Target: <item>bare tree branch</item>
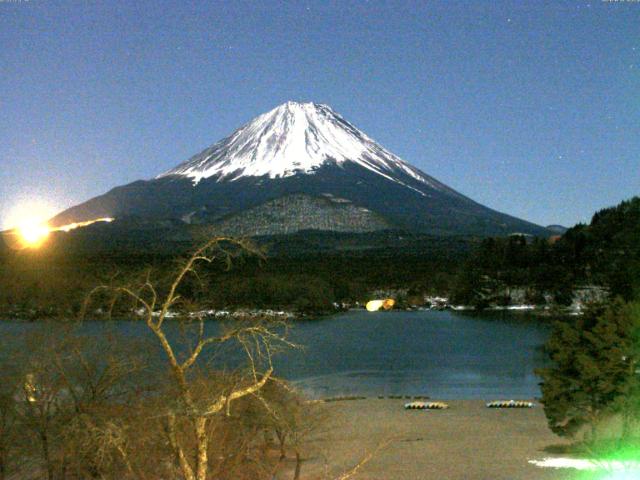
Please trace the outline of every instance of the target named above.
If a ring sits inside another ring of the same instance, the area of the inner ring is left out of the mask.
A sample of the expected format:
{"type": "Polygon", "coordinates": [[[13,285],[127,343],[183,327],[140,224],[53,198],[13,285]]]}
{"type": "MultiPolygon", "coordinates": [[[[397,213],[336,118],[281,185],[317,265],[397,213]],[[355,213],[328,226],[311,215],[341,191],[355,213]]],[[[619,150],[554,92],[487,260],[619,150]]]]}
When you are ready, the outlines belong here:
{"type": "Polygon", "coordinates": [[[347,480],[356,476],[359,470],[370,461],[372,460],[377,453],[391,443],[391,440],[386,440],[378,445],[375,449],[368,453],[353,467],[349,470],[338,477],[334,480],[347,480]]]}
{"type": "Polygon", "coordinates": [[[254,393],[261,389],[271,377],[274,368],[269,368],[263,375],[259,381],[247,387],[237,390],[232,391],[229,395],[222,395],[212,404],[206,409],[203,415],[208,416],[220,412],[228,402],[235,400],[254,393]]]}

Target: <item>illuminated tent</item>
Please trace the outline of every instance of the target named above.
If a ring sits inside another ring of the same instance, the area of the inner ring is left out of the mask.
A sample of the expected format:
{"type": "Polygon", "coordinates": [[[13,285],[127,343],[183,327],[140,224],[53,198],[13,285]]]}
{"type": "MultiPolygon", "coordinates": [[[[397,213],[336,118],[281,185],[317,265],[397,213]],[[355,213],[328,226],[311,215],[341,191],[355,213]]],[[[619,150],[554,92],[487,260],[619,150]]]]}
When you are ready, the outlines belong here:
{"type": "Polygon", "coordinates": [[[366,309],[371,312],[375,312],[381,309],[388,310],[392,309],[395,304],[395,300],[390,298],[389,299],[377,300],[373,300],[369,301],[366,305],[366,309]]]}

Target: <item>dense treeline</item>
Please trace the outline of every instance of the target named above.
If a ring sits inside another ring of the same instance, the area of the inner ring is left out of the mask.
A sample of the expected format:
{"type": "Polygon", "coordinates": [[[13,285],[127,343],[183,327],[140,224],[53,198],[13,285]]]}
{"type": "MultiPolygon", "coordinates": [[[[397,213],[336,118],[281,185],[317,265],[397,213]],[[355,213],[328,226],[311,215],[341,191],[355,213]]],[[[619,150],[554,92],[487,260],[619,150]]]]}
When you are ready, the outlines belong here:
{"type": "MultiPolygon", "coordinates": [[[[520,302],[570,304],[576,286],[595,285],[608,287],[613,295],[631,299],[640,286],[640,199],[636,197],[617,206],[597,212],[589,225],[579,224],[558,238],[545,239],[517,236],[483,239],[452,237],[437,238],[390,233],[384,235],[376,248],[357,248],[365,239],[355,236],[351,238],[326,233],[304,234],[262,242],[267,254],[266,260],[238,259],[231,270],[222,272],[213,265],[198,279],[190,279],[184,286],[202,305],[217,309],[252,308],[275,308],[314,313],[334,310],[334,305],[365,300],[376,290],[402,291],[406,304],[420,304],[425,294],[451,296],[454,302],[479,306],[520,302]],[[520,290],[519,298],[515,298],[515,290],[520,290]]],[[[175,266],[178,255],[152,249],[85,251],[70,249],[60,242],[54,248],[19,252],[7,250],[0,252],[0,311],[2,315],[24,318],[76,314],[86,292],[94,285],[129,276],[134,272],[149,271],[160,283],[175,266]]]]}
{"type": "MultiPolygon", "coordinates": [[[[444,294],[453,287],[456,271],[475,244],[473,240],[455,238],[434,240],[425,239],[419,247],[406,251],[390,248],[319,252],[286,254],[286,245],[264,245],[267,255],[266,259],[236,258],[232,269],[226,270],[215,264],[205,267],[197,278],[188,278],[182,288],[202,306],[217,309],[252,308],[273,308],[312,313],[335,311],[334,304],[349,303],[366,299],[372,291],[383,289],[402,289],[419,300],[423,293],[444,294]]],[[[149,272],[162,288],[180,256],[161,253],[129,252],[92,254],[72,252],[61,249],[53,252],[44,250],[6,251],[0,258],[0,312],[4,317],[31,318],[76,315],[86,293],[95,285],[149,272]]]]}
{"type": "Polygon", "coordinates": [[[234,269],[214,279],[210,293],[219,305],[237,305],[249,307],[292,307],[298,311],[320,311],[330,309],[333,303],[351,303],[364,300],[376,289],[405,290],[411,295],[447,292],[453,283],[460,259],[453,258],[457,253],[464,259],[465,251],[427,255],[409,254],[391,251],[375,251],[357,254],[352,253],[312,255],[270,258],[260,266],[253,264],[236,265],[234,269]]]}
{"type": "Polygon", "coordinates": [[[520,236],[483,240],[476,253],[469,257],[457,278],[453,300],[463,303],[481,304],[495,302],[508,302],[509,289],[516,287],[526,290],[527,300],[536,303],[543,301],[545,295],[560,304],[570,303],[573,289],[581,285],[597,285],[607,287],[612,295],[631,300],[640,288],[640,197],[635,197],[614,207],[601,210],[594,215],[589,225],[579,224],[568,230],[561,238],[543,239],[530,239],[520,236]]]}

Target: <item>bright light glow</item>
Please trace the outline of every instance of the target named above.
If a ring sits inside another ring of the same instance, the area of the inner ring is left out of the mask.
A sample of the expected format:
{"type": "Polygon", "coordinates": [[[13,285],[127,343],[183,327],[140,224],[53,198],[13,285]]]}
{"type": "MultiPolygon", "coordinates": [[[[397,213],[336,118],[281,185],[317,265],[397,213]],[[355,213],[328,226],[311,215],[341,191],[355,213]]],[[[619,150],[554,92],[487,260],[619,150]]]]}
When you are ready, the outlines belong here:
{"type": "Polygon", "coordinates": [[[639,473],[636,469],[636,471],[623,471],[610,473],[605,476],[602,480],[637,480],[639,473]]]}
{"type": "Polygon", "coordinates": [[[37,219],[28,218],[19,223],[14,230],[17,232],[22,248],[37,248],[41,246],[47,238],[51,232],[59,231],[68,232],[72,230],[90,225],[99,222],[112,222],[114,219],[110,217],[106,217],[98,219],[73,223],[57,227],[49,227],[46,222],[42,222],[37,219]]]}
{"type": "Polygon", "coordinates": [[[565,458],[559,457],[557,458],[551,457],[540,460],[529,460],[529,463],[533,464],[539,467],[554,468],[569,468],[579,470],[587,470],[596,471],[601,470],[608,473],[602,480],[625,480],[633,478],[637,478],[640,470],[640,463],[632,461],[605,460],[565,458]]]}
{"type": "Polygon", "coordinates": [[[29,402],[36,402],[37,400],[36,393],[37,395],[37,389],[35,385],[35,378],[32,373],[28,373],[25,378],[24,389],[26,395],[29,402]]]}
{"type": "Polygon", "coordinates": [[[17,205],[9,212],[6,218],[2,219],[3,228],[9,229],[3,235],[4,239],[8,246],[15,249],[36,248],[42,245],[48,237],[50,230],[46,220],[55,215],[55,209],[43,202],[38,200],[28,200],[17,205]]]}
{"type": "Polygon", "coordinates": [[[1,230],[8,230],[16,229],[22,224],[28,221],[44,223],[55,215],[56,209],[47,203],[41,200],[27,199],[21,199],[10,209],[5,218],[1,218],[1,230]]]}
{"type": "Polygon", "coordinates": [[[366,305],[366,310],[370,312],[376,312],[382,308],[385,310],[390,310],[395,304],[395,299],[385,299],[383,300],[375,300],[369,301],[366,305]]]}
{"type": "Polygon", "coordinates": [[[24,247],[29,248],[37,248],[44,242],[50,233],[50,229],[46,223],[44,223],[37,219],[29,218],[31,219],[26,219],[19,224],[16,229],[20,238],[20,240],[24,247]]]}
{"type": "Polygon", "coordinates": [[[35,249],[41,247],[46,241],[52,232],[61,231],[66,232],[98,222],[110,222],[115,219],[110,217],[105,217],[87,221],[77,222],[55,227],[50,226],[47,220],[53,217],[56,211],[55,209],[41,202],[28,201],[12,209],[7,218],[3,219],[3,226],[7,229],[2,236],[9,247],[20,250],[25,249],[35,249]]]}
{"type": "Polygon", "coordinates": [[[57,227],[52,230],[56,231],[61,231],[68,232],[74,229],[87,226],[99,222],[111,222],[115,219],[111,217],[105,217],[92,220],[80,222],[77,222],[57,227]]]}
{"type": "Polygon", "coordinates": [[[373,301],[369,301],[366,305],[366,310],[370,312],[375,312],[379,310],[382,306],[384,302],[384,300],[371,300],[373,301]]]}

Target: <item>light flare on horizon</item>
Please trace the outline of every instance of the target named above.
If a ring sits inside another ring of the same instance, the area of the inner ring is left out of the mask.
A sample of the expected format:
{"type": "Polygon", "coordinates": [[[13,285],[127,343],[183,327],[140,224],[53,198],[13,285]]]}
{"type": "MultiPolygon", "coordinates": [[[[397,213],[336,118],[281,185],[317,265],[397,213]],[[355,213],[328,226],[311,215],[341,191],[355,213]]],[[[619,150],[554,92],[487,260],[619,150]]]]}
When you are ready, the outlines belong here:
{"type": "Polygon", "coordinates": [[[28,248],[37,248],[42,245],[49,235],[51,230],[46,223],[42,223],[37,219],[24,219],[15,229],[20,240],[23,245],[28,248]]]}
{"type": "Polygon", "coordinates": [[[40,247],[44,244],[51,233],[59,231],[66,232],[100,222],[111,222],[115,219],[112,217],[103,217],[86,221],[72,223],[55,227],[50,226],[46,219],[52,216],[46,206],[39,205],[35,206],[31,206],[19,208],[13,213],[12,218],[9,223],[12,226],[4,232],[5,241],[12,249],[35,249],[40,247]]]}
{"type": "Polygon", "coordinates": [[[59,231],[68,232],[77,228],[89,226],[89,225],[100,222],[105,222],[109,223],[115,220],[113,217],[103,217],[92,220],[80,222],[75,222],[65,225],[53,228],[49,231],[59,231]]]}

